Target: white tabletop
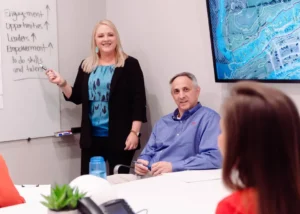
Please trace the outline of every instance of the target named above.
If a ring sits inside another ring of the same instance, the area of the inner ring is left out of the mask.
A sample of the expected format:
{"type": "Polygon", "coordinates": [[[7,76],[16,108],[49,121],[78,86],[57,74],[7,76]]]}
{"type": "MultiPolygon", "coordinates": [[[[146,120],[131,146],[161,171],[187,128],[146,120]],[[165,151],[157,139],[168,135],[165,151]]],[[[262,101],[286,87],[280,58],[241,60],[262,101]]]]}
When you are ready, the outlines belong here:
{"type": "Polygon", "coordinates": [[[36,202],[37,203],[27,203],[13,206],[2,208],[0,210],[0,214],[25,214],[29,213],[40,214],[47,214],[47,208],[41,204],[36,202]]]}
{"type": "MultiPolygon", "coordinates": [[[[135,212],[144,209],[148,209],[148,214],[166,214],[170,213],[175,214],[180,213],[197,214],[201,213],[208,214],[214,214],[218,202],[229,193],[224,187],[221,181],[221,170],[206,170],[204,171],[189,171],[166,174],[161,176],[144,179],[121,184],[113,185],[113,188],[117,191],[119,198],[123,198],[128,202],[135,212]]],[[[47,210],[44,206],[40,204],[41,199],[40,194],[44,194],[48,191],[50,191],[50,186],[46,186],[34,189],[26,189],[18,187],[20,193],[28,203],[0,209],[0,214],[34,213],[42,214],[46,214],[47,210]]]]}
{"type": "Polygon", "coordinates": [[[50,190],[51,186],[49,185],[41,185],[37,187],[34,185],[24,185],[24,187],[23,187],[19,185],[15,185],[21,196],[25,199],[26,203],[24,204],[17,205],[3,208],[0,209],[0,214],[6,214],[31,213],[42,214],[47,213],[47,208],[40,203],[40,201],[43,201],[43,196],[42,198],[41,194],[48,195],[50,194],[50,190]]]}
{"type": "Polygon", "coordinates": [[[144,209],[148,209],[148,214],[163,214],[170,213],[174,214],[179,213],[190,213],[188,214],[198,213],[213,214],[219,201],[230,193],[223,185],[221,179],[221,170],[208,170],[206,171],[189,171],[177,173],[171,173],[166,175],[135,181],[127,183],[114,185],[119,197],[125,199],[131,206],[135,212],[144,209]]]}

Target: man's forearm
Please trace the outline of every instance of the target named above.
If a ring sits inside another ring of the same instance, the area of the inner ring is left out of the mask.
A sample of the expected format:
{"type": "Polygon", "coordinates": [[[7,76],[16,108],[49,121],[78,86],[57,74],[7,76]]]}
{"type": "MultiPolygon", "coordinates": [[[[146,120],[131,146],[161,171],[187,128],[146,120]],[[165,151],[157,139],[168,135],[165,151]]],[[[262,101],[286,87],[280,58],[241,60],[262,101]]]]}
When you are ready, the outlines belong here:
{"type": "Polygon", "coordinates": [[[221,166],[222,160],[220,152],[217,150],[213,150],[208,153],[204,153],[196,155],[197,156],[192,156],[184,160],[171,162],[173,163],[172,164],[173,171],[193,170],[212,169],[220,168],[221,166]]]}
{"type": "Polygon", "coordinates": [[[151,158],[151,156],[147,154],[142,154],[137,158],[139,159],[146,160],[146,161],[150,162],[151,158]]]}

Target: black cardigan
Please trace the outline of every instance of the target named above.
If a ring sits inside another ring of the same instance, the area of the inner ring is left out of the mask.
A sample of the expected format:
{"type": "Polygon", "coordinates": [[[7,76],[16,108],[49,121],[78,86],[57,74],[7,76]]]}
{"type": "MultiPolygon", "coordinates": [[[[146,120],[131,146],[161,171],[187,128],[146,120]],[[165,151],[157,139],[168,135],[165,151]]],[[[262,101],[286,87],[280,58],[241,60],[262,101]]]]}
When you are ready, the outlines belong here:
{"type": "MultiPolygon", "coordinates": [[[[110,91],[109,104],[109,137],[112,148],[124,150],[126,141],[131,129],[133,121],[139,121],[146,122],[146,98],[143,73],[137,59],[129,56],[126,60],[124,67],[116,67],[112,78],[110,91]]],[[[71,96],[69,99],[65,97],[66,100],[77,104],[82,104],[82,116],[81,127],[80,148],[90,148],[92,141],[92,127],[89,115],[89,105],[88,84],[89,74],[84,72],[81,67],[82,62],[79,67],[77,76],[73,87],[71,96]]],[[[140,147],[140,143],[138,148],[140,147]]]]}

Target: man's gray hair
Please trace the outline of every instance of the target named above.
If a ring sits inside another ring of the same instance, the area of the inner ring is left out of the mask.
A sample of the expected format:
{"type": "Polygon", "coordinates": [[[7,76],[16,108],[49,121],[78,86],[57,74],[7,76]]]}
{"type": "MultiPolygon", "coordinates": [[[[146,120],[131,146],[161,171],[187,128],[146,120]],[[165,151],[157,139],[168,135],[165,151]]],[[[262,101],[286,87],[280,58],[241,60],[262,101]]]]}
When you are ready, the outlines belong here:
{"type": "Polygon", "coordinates": [[[186,72],[182,72],[175,75],[175,76],[170,79],[169,84],[171,85],[176,78],[179,77],[183,77],[181,76],[189,78],[191,80],[192,80],[193,83],[195,87],[198,87],[199,86],[196,78],[195,75],[191,74],[193,73],[186,72]]]}

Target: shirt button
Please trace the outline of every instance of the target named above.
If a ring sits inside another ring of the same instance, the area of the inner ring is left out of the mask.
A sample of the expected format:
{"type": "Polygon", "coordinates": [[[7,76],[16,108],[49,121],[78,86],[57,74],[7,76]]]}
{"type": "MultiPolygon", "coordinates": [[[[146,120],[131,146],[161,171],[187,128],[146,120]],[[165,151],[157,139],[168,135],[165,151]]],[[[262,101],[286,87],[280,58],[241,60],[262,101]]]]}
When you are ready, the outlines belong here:
{"type": "Polygon", "coordinates": [[[179,133],[177,133],[177,136],[179,136],[179,133]]]}

